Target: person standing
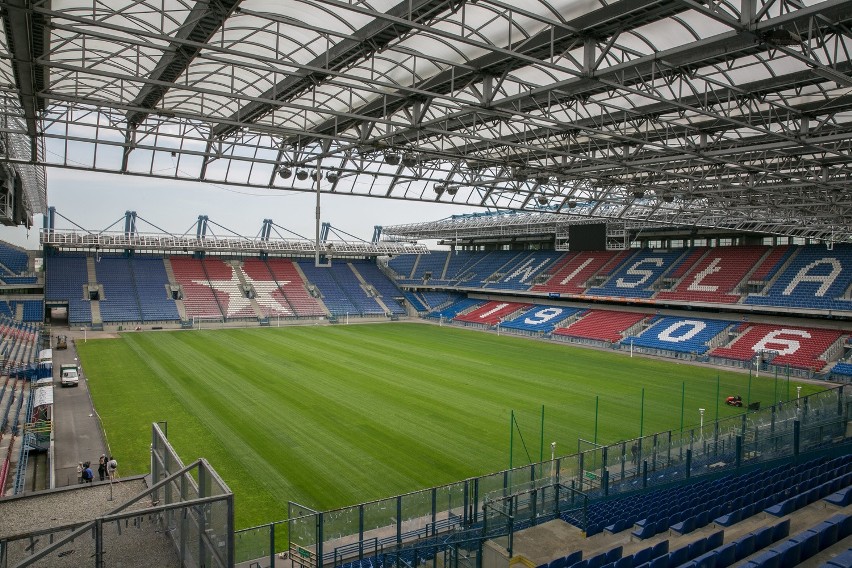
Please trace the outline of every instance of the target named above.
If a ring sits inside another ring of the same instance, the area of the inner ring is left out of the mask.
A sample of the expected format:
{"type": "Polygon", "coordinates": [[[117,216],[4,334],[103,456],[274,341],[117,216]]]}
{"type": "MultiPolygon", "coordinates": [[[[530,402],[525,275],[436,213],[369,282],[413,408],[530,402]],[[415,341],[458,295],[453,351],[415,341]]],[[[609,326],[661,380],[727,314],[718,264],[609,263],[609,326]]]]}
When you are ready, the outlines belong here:
{"type": "Polygon", "coordinates": [[[76,469],[77,475],[77,483],[79,484],[83,483],[83,463],[78,461],[78,465],[76,469]]]}
{"type": "Polygon", "coordinates": [[[105,454],[103,454],[99,459],[98,473],[100,482],[105,480],[107,466],[107,462],[105,454]]]}
{"type": "Polygon", "coordinates": [[[83,479],[85,483],[91,484],[93,480],[94,475],[89,462],[84,463],[83,475],[83,479]]]}
{"type": "Polygon", "coordinates": [[[117,462],[112,455],[110,457],[107,466],[109,478],[111,482],[117,478],[116,470],[117,472],[117,462]]]}

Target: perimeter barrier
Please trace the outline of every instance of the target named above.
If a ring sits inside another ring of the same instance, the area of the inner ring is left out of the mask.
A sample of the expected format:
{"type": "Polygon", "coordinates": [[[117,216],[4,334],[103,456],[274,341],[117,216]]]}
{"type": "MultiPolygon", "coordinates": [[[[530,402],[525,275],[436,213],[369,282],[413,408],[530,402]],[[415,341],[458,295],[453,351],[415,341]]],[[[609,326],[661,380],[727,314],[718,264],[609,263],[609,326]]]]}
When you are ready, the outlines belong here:
{"type": "Polygon", "coordinates": [[[511,554],[512,536],[515,531],[568,514],[586,531],[586,511],[590,501],[698,477],[734,471],[745,466],[792,457],[844,441],[852,401],[846,394],[843,384],[818,393],[680,431],[672,430],[604,446],[595,444],[581,452],[420,491],[328,511],[318,511],[290,502],[289,519],[236,532],[236,560],[262,568],[274,567],[279,552],[301,568],[384,568],[426,565],[471,568],[481,567],[482,547],[487,540],[495,540],[511,554]]]}

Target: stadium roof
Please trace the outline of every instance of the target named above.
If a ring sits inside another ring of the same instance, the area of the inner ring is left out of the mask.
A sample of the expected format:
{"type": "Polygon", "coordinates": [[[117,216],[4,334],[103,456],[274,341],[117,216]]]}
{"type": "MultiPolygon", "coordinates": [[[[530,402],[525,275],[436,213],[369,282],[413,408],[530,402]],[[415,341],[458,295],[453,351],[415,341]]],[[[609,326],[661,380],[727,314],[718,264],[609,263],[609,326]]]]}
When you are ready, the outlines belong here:
{"type": "Polygon", "coordinates": [[[20,165],[42,165],[289,190],[325,192],[553,213],[688,226],[729,228],[843,241],[852,238],[852,84],[850,59],[852,0],[618,0],[614,2],[587,0],[357,0],[112,0],[8,0],[0,2],[2,113],[6,132],[29,142],[29,152],[8,153],[1,159],[20,165]],[[325,177],[318,181],[305,174],[317,167],[325,177]]]}

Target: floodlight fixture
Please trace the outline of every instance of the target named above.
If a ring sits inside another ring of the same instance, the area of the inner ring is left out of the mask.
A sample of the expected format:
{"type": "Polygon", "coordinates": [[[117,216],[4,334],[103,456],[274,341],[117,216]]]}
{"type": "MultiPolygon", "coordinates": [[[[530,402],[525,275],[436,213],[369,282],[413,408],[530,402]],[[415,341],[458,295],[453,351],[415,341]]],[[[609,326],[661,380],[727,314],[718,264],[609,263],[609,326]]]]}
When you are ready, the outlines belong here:
{"type": "Polygon", "coordinates": [[[577,202],[572,200],[570,201],[568,201],[567,204],[568,208],[574,208],[577,206],[577,202]]]}
{"type": "Polygon", "coordinates": [[[458,190],[458,188],[454,186],[451,186],[447,188],[447,194],[452,196],[456,194],[458,190]]]}
{"type": "Polygon", "coordinates": [[[322,174],[319,170],[315,170],[311,172],[310,176],[313,181],[317,182],[321,180],[322,178],[322,174]]]}
{"type": "Polygon", "coordinates": [[[446,185],[442,183],[435,183],[433,186],[434,192],[439,195],[441,195],[445,190],[446,189],[446,185]]]}
{"type": "Polygon", "coordinates": [[[384,155],[385,164],[386,162],[388,165],[397,166],[400,162],[400,157],[399,153],[395,152],[386,152],[384,155]]]}
{"type": "Polygon", "coordinates": [[[544,195],[539,195],[537,199],[538,204],[541,205],[547,205],[548,201],[547,197],[544,195]]]}
{"type": "Polygon", "coordinates": [[[340,175],[339,172],[335,171],[331,171],[326,174],[326,179],[331,183],[337,183],[339,180],[340,175]]]}
{"type": "Polygon", "coordinates": [[[548,184],[550,179],[548,175],[542,174],[540,174],[535,177],[536,184],[537,182],[539,185],[543,185],[548,184]]]}
{"type": "Polygon", "coordinates": [[[285,167],[281,169],[280,169],[278,173],[279,177],[283,179],[289,179],[292,175],[292,171],[289,167],[285,167]]]}
{"type": "Polygon", "coordinates": [[[402,156],[402,164],[407,167],[411,168],[415,167],[418,163],[418,157],[416,153],[410,152],[405,152],[402,156]]]}
{"type": "Polygon", "coordinates": [[[645,194],[644,190],[640,189],[636,189],[632,191],[632,193],[633,197],[639,199],[639,198],[643,198],[645,194]]]}
{"type": "Polygon", "coordinates": [[[305,181],[308,177],[308,173],[305,169],[300,169],[296,171],[296,178],[301,181],[305,181]]]}

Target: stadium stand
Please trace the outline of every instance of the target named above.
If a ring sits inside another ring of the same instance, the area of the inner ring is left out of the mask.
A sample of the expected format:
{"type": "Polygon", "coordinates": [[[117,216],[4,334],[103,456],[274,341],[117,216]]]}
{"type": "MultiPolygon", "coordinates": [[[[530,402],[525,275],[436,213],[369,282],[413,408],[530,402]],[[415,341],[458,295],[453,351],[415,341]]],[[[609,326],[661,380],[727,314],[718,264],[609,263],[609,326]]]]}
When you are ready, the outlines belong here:
{"type": "Polygon", "coordinates": [[[307,290],[303,279],[299,273],[293,261],[286,259],[266,259],[265,263],[269,273],[277,284],[281,295],[285,301],[292,309],[297,317],[311,317],[324,316],[325,312],[317,300],[307,290]]]}
{"type": "Polygon", "coordinates": [[[146,257],[137,255],[130,258],[129,267],[132,272],[136,292],[139,303],[142,322],[176,321],[180,319],[175,301],[168,296],[167,292],[168,278],[163,259],[158,257],[146,257]]]}
{"type": "Polygon", "coordinates": [[[38,282],[38,278],[34,276],[3,276],[0,280],[4,283],[8,285],[18,285],[35,284],[38,282]]]}
{"type": "Polygon", "coordinates": [[[612,274],[605,284],[587,289],[587,295],[607,297],[638,298],[650,298],[655,292],[654,285],[662,274],[666,272],[673,263],[684,254],[684,249],[665,251],[653,249],[642,249],[613,270],[612,274]]]}
{"type": "Polygon", "coordinates": [[[646,318],[649,314],[632,312],[623,312],[608,310],[599,310],[595,309],[589,311],[577,321],[568,326],[554,329],[552,335],[556,336],[595,340],[604,342],[615,343],[621,341],[625,332],[646,318]]]}
{"type": "Polygon", "coordinates": [[[622,264],[628,261],[641,251],[641,249],[626,249],[618,252],[603,266],[601,268],[597,273],[601,276],[608,276],[622,264]]]}
{"type": "Polygon", "coordinates": [[[598,500],[588,508],[586,519],[577,516],[574,512],[563,515],[563,520],[581,527],[585,524],[587,537],[606,531],[614,533],[629,529],[634,538],[647,539],[670,529],[684,535],[712,523],[727,527],[763,511],[776,516],[782,516],[828,495],[833,488],[846,487],[852,484],[852,469],[849,454],[835,459],[817,458],[801,464],[787,464],[740,474],[731,474],[715,479],[702,480],[689,485],[680,485],[648,491],[610,500],[598,500]]]}
{"type": "Polygon", "coordinates": [[[543,272],[564,254],[556,251],[534,251],[501,268],[501,273],[483,286],[488,289],[513,290],[525,291],[533,285],[537,276],[543,272]]]}
{"type": "Polygon", "coordinates": [[[40,300],[23,300],[23,322],[39,322],[43,321],[44,315],[44,302],[40,300]]]}
{"type": "MultiPolygon", "coordinates": [[[[296,316],[295,311],[284,294],[266,262],[260,259],[246,259],[241,268],[248,283],[252,285],[256,292],[256,300],[264,317],[276,316],[291,317],[296,316]]],[[[310,297],[306,292],[306,296],[310,297]]]]}
{"type": "Polygon", "coordinates": [[[220,307],[227,318],[235,318],[239,319],[250,318],[256,318],[257,316],[251,301],[243,287],[243,283],[240,277],[239,269],[217,258],[205,257],[201,262],[209,283],[220,307]]]}
{"type": "Polygon", "coordinates": [[[375,290],[382,301],[391,313],[401,315],[405,314],[405,310],[397,299],[402,298],[402,294],[398,287],[391,281],[385,273],[381,271],[375,263],[370,261],[363,260],[361,261],[353,261],[351,264],[358,274],[362,277],[365,282],[375,290]]]}
{"type": "Polygon", "coordinates": [[[485,301],[462,297],[448,306],[442,308],[431,312],[428,317],[441,320],[451,320],[463,312],[470,311],[479,306],[485,303],[485,301]]]}
{"type": "Polygon", "coordinates": [[[402,291],[403,296],[415,310],[419,313],[425,313],[429,311],[429,309],[427,306],[417,293],[408,291],[402,291]]]}
{"type": "Polygon", "coordinates": [[[642,348],[673,351],[687,353],[704,354],[709,348],[708,343],[723,334],[734,323],[729,321],[678,317],[673,316],[658,319],[638,336],[625,337],[624,343],[632,342],[635,348],[642,348]]]}
{"type": "Polygon", "coordinates": [[[331,272],[332,276],[340,288],[356,306],[356,314],[367,315],[378,315],[386,313],[384,309],[357,278],[356,273],[353,269],[352,263],[347,262],[345,263],[336,263],[328,268],[319,270],[327,270],[331,272]]]}
{"type": "Polygon", "coordinates": [[[852,302],[847,295],[852,283],[852,245],[836,245],[831,252],[818,244],[798,247],[786,266],[773,283],[768,284],[768,289],[761,294],[749,294],[745,303],[751,305],[761,305],[793,308],[839,310],[852,310],[852,302]]]}
{"type": "Polygon", "coordinates": [[[448,253],[445,273],[443,281],[449,283],[458,279],[465,271],[468,265],[477,262],[485,253],[469,251],[462,251],[456,250],[448,253]]]}
{"type": "Polygon", "coordinates": [[[425,304],[431,309],[442,308],[451,303],[463,298],[464,296],[456,292],[448,291],[422,291],[421,296],[425,304]]]}
{"type": "Polygon", "coordinates": [[[744,361],[750,361],[760,352],[769,354],[771,364],[804,369],[822,370],[828,362],[820,357],[844,336],[845,332],[837,330],[797,327],[793,326],[788,327],[769,324],[741,324],[740,329],[741,333],[728,347],[717,347],[710,352],[711,356],[744,361]]]}
{"type": "Polygon", "coordinates": [[[138,299],[130,268],[129,258],[122,256],[102,255],[95,265],[98,284],[103,286],[104,295],[100,299],[101,319],[105,322],[137,322],[142,320],[138,299]]]}
{"type": "Polygon", "coordinates": [[[27,253],[16,247],[8,243],[0,242],[0,263],[9,275],[21,274],[28,270],[29,260],[27,253]]]}
{"type": "Polygon", "coordinates": [[[666,274],[667,278],[676,280],[684,277],[703,256],[709,252],[709,249],[705,247],[696,247],[689,249],[688,253],[675,263],[674,267],[666,274]]]}
{"type": "MultiPolygon", "coordinates": [[[[738,246],[736,247],[722,247],[700,250],[702,257],[695,265],[687,268],[684,276],[670,275],[681,280],[672,291],[660,291],[655,298],[665,300],[678,300],[692,302],[727,303],[737,303],[742,295],[736,289],[739,284],[756,265],[769,249],[762,246],[738,246]]],[[[686,261],[677,268],[686,266],[686,261]]]]}
{"type": "Polygon", "coordinates": [[[528,308],[529,304],[510,302],[491,301],[463,315],[458,315],[453,319],[463,322],[491,326],[496,324],[506,317],[520,310],[528,308]]]}
{"type": "Polygon", "coordinates": [[[846,380],[852,379],[852,363],[840,361],[833,366],[831,370],[831,374],[838,377],[842,377],[845,381],[846,380]]]}
{"type": "Polygon", "coordinates": [[[409,275],[401,274],[402,278],[401,282],[420,284],[441,285],[448,283],[443,277],[444,272],[450,252],[448,251],[432,251],[427,255],[405,255],[397,257],[391,261],[391,267],[395,269],[394,263],[402,262],[407,264],[407,258],[412,258],[416,264],[413,268],[413,273],[409,270],[409,275]]]}
{"type": "Polygon", "coordinates": [[[755,271],[750,277],[750,281],[760,282],[764,282],[772,279],[777,272],[795,250],[795,247],[787,245],[772,247],[768,256],[763,259],[757,267],[755,271]]]}
{"type": "Polygon", "coordinates": [[[388,260],[388,267],[393,271],[396,276],[397,280],[404,280],[409,281],[412,277],[412,273],[414,269],[415,265],[419,264],[427,255],[398,255],[388,260]]]}
{"type": "Polygon", "coordinates": [[[299,261],[299,266],[308,280],[318,288],[322,294],[322,299],[331,314],[336,316],[351,315],[378,315],[386,313],[374,298],[368,296],[354,275],[348,263],[337,263],[327,268],[318,268],[310,261],[299,261]]]}
{"type": "Polygon", "coordinates": [[[586,284],[589,280],[593,276],[616,257],[622,254],[611,251],[600,251],[590,252],[585,251],[567,255],[563,261],[557,261],[556,265],[560,265],[546,283],[533,286],[530,291],[537,292],[548,292],[566,294],[583,294],[586,290],[586,284]]]}
{"type": "Polygon", "coordinates": [[[225,317],[220,307],[207,278],[201,260],[193,258],[172,256],[169,260],[176,280],[183,290],[183,301],[187,317],[192,318],[197,317],[211,318],[225,317]]]}
{"type": "Polygon", "coordinates": [[[501,322],[501,327],[505,329],[511,329],[530,332],[547,334],[553,331],[557,327],[564,323],[566,320],[584,311],[580,308],[540,305],[535,305],[513,318],[501,322]]]}
{"type": "Polygon", "coordinates": [[[70,324],[91,323],[92,319],[90,303],[88,299],[84,299],[85,287],[88,282],[87,262],[85,256],[79,255],[66,255],[45,256],[45,301],[68,302],[68,320],[70,324]]]}
{"type": "Polygon", "coordinates": [[[501,251],[491,251],[480,255],[476,258],[459,271],[456,282],[457,287],[483,289],[492,279],[496,279],[505,274],[506,268],[526,257],[527,253],[523,251],[501,251]]]}

